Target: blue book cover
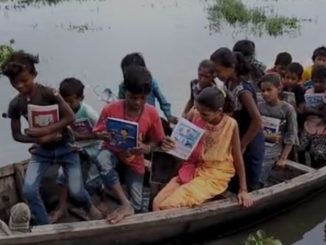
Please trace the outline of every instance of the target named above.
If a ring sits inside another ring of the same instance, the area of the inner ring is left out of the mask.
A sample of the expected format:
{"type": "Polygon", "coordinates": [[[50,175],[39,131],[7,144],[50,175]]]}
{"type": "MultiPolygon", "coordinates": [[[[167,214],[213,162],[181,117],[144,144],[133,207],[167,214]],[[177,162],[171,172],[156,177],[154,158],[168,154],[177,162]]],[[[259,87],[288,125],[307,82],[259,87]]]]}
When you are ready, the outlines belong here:
{"type": "Polygon", "coordinates": [[[107,120],[106,126],[107,130],[112,136],[112,140],[110,141],[110,145],[119,149],[125,150],[128,149],[137,147],[138,143],[138,123],[130,121],[114,118],[109,117],[107,120]]]}

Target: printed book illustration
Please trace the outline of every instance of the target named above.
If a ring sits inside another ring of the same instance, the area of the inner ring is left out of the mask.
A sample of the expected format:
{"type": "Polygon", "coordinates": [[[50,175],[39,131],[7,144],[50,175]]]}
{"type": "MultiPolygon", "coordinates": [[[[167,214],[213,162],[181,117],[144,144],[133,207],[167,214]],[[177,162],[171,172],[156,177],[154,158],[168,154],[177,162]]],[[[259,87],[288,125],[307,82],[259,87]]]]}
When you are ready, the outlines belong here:
{"type": "MultiPolygon", "coordinates": [[[[261,116],[263,124],[263,127],[265,135],[278,134],[280,133],[281,120],[277,118],[274,118],[265,116],[261,116]]],[[[272,146],[274,145],[274,143],[266,142],[265,141],[265,145],[272,146]]]]}
{"type": "Polygon", "coordinates": [[[109,143],[114,147],[124,150],[137,147],[138,143],[138,123],[130,121],[114,118],[109,117],[107,120],[106,127],[108,132],[112,135],[112,139],[109,143]]]}
{"type": "Polygon", "coordinates": [[[317,108],[324,104],[325,102],[324,103],[325,98],[325,94],[323,93],[317,93],[313,94],[305,94],[305,99],[306,105],[310,107],[317,108]]]}
{"type": "Polygon", "coordinates": [[[30,104],[28,104],[28,118],[29,126],[32,127],[44,127],[59,121],[59,108],[57,104],[53,105],[46,106],[42,106],[30,104]]]}
{"type": "Polygon", "coordinates": [[[93,132],[93,126],[91,122],[90,122],[88,118],[78,118],[80,119],[76,119],[76,120],[71,126],[72,130],[79,134],[88,134],[93,132]]]}
{"type": "Polygon", "coordinates": [[[184,160],[187,160],[197,145],[202,136],[204,132],[204,130],[200,128],[183,118],[181,118],[178,123],[175,127],[172,133],[171,137],[176,143],[175,147],[174,149],[169,151],[168,153],[177,157],[184,160]]]}

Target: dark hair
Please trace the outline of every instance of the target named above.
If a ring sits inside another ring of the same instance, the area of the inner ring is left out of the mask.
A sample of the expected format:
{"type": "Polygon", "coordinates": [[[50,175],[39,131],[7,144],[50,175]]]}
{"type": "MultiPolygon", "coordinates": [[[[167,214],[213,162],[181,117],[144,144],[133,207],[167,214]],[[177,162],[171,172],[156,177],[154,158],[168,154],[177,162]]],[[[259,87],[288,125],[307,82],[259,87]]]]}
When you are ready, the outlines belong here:
{"type": "Polygon", "coordinates": [[[300,80],[304,71],[304,70],[303,66],[300,63],[294,62],[288,65],[286,70],[288,73],[292,73],[297,75],[300,80]]]}
{"type": "Polygon", "coordinates": [[[312,60],[315,61],[315,59],[319,56],[326,57],[326,48],[325,46],[321,46],[321,47],[316,48],[313,53],[312,60]]]}
{"type": "Polygon", "coordinates": [[[262,83],[267,82],[271,83],[274,86],[278,88],[281,86],[281,76],[277,73],[270,73],[265,75],[259,80],[258,85],[260,89],[262,84],[262,83]]]}
{"type": "Polygon", "coordinates": [[[214,63],[210,60],[204,60],[199,64],[199,68],[208,69],[209,71],[209,73],[213,74],[215,73],[214,68],[214,63]]]}
{"type": "Polygon", "coordinates": [[[122,60],[121,63],[121,69],[123,70],[127,68],[127,67],[132,65],[137,66],[147,67],[146,66],[145,61],[141,53],[138,53],[134,52],[136,53],[131,53],[126,55],[122,60]]]}
{"type": "Polygon", "coordinates": [[[67,78],[63,80],[60,84],[59,91],[62,97],[67,97],[75,95],[79,98],[83,97],[84,95],[84,89],[85,87],[81,81],[77,79],[72,77],[73,78],[67,78]]]}
{"type": "Polygon", "coordinates": [[[151,90],[152,77],[150,73],[145,67],[139,66],[130,66],[126,68],[124,75],[124,86],[126,90],[132,93],[139,94],[149,94],[151,90]]]}
{"type": "Polygon", "coordinates": [[[195,98],[196,102],[201,105],[213,111],[216,111],[221,110],[226,113],[230,113],[234,111],[233,110],[234,106],[233,101],[230,95],[227,91],[219,89],[220,88],[214,87],[207,87],[202,90],[195,98]]]}
{"type": "Polygon", "coordinates": [[[313,82],[315,80],[326,79],[326,66],[322,65],[314,65],[312,70],[312,74],[311,76],[313,82]]]}
{"type": "Polygon", "coordinates": [[[243,76],[249,75],[250,71],[250,66],[243,55],[241,53],[237,52],[233,52],[229,49],[224,47],[220,48],[213,53],[210,58],[213,62],[217,63],[227,68],[233,67],[235,70],[235,72],[238,77],[243,76]]]}
{"type": "Polygon", "coordinates": [[[12,79],[19,75],[21,73],[25,71],[27,71],[35,76],[38,74],[36,70],[34,65],[39,63],[39,57],[26,53],[23,51],[14,51],[2,65],[1,67],[2,73],[10,79],[12,79]]]}
{"type": "Polygon", "coordinates": [[[275,67],[277,65],[287,67],[292,61],[292,57],[289,53],[285,52],[283,52],[279,53],[276,57],[276,59],[274,63],[275,67]]]}
{"type": "Polygon", "coordinates": [[[237,41],[233,47],[233,51],[242,53],[245,57],[249,57],[250,58],[254,56],[255,54],[255,43],[253,41],[245,39],[246,40],[241,40],[237,41]]]}

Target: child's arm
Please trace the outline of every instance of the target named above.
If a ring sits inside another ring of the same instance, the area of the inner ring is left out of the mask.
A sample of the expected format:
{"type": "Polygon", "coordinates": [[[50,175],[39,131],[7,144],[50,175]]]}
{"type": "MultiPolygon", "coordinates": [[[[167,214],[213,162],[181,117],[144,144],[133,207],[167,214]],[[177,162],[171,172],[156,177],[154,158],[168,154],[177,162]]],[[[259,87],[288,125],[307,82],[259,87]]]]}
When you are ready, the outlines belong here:
{"type": "Polygon", "coordinates": [[[245,168],[241,151],[239,133],[238,127],[237,124],[234,128],[234,129],[231,142],[232,146],[232,153],[236,172],[239,178],[239,182],[240,186],[238,198],[239,199],[239,203],[244,206],[247,207],[252,206],[253,202],[248,194],[247,186],[246,181],[245,168]]]}
{"type": "Polygon", "coordinates": [[[191,109],[194,105],[194,99],[192,98],[190,98],[187,103],[184,110],[182,115],[184,116],[182,117],[186,117],[186,116],[191,109]]]}
{"type": "Polygon", "coordinates": [[[244,152],[247,146],[254,138],[259,132],[262,128],[262,122],[261,117],[256,104],[252,96],[249,92],[243,92],[240,96],[240,101],[242,105],[246,108],[249,114],[251,120],[250,125],[247,131],[243,136],[241,140],[241,148],[242,152],[244,152]]]}
{"type": "Polygon", "coordinates": [[[281,155],[279,159],[276,163],[277,166],[284,167],[286,164],[286,160],[288,159],[288,155],[289,155],[293,147],[293,145],[285,145],[283,148],[281,155]]]}
{"type": "Polygon", "coordinates": [[[23,143],[36,143],[36,138],[34,138],[28,135],[22,134],[21,129],[21,123],[20,119],[11,119],[11,126],[12,136],[14,140],[23,143]]]}
{"type": "Polygon", "coordinates": [[[40,137],[58,132],[60,132],[66,127],[75,121],[74,113],[67,103],[64,100],[58,92],[54,92],[54,97],[55,95],[59,108],[60,120],[57,122],[50,125],[46,127],[38,128],[30,128],[25,130],[27,135],[31,136],[32,137],[40,137]]]}

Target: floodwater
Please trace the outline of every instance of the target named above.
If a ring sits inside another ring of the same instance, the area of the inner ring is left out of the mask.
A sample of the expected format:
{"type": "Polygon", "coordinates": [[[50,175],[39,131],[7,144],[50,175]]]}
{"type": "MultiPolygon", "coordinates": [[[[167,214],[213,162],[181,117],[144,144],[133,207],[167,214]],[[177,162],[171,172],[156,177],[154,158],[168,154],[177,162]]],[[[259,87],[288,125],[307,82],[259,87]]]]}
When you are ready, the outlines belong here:
{"type": "MultiPolygon", "coordinates": [[[[85,100],[99,110],[103,103],[98,100],[95,91],[109,86],[115,93],[121,78],[120,61],[125,54],[136,51],[143,53],[148,67],[159,82],[162,90],[173,106],[173,113],[179,116],[189,95],[189,81],[196,77],[196,72],[199,62],[208,57],[216,49],[223,46],[232,47],[237,39],[249,38],[255,41],[258,59],[271,66],[277,53],[283,51],[291,52],[294,60],[306,65],[310,63],[313,49],[325,43],[324,24],[326,20],[326,1],[322,0],[245,0],[247,4],[252,6],[271,7],[275,13],[288,16],[295,16],[303,20],[300,31],[276,37],[272,37],[265,34],[261,36],[224,24],[219,32],[210,32],[207,9],[213,1],[195,0],[66,0],[38,0],[22,1],[0,0],[0,44],[8,44],[10,39],[15,39],[14,49],[22,49],[40,56],[40,63],[37,67],[39,72],[38,81],[56,87],[63,78],[74,76],[81,79],[87,86],[85,100]]],[[[301,206],[294,210],[258,226],[222,240],[214,238],[209,244],[242,244],[249,232],[263,228],[270,235],[282,240],[284,244],[323,244],[323,227],[325,223],[326,211],[323,205],[326,200],[326,193],[301,206]]],[[[4,165],[27,158],[27,145],[16,143],[11,139],[9,120],[0,118],[0,165],[4,165]]],[[[7,79],[0,77],[0,112],[5,112],[10,100],[15,94],[7,79]]]]}

